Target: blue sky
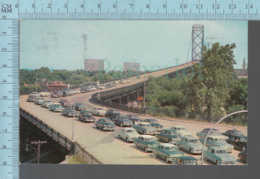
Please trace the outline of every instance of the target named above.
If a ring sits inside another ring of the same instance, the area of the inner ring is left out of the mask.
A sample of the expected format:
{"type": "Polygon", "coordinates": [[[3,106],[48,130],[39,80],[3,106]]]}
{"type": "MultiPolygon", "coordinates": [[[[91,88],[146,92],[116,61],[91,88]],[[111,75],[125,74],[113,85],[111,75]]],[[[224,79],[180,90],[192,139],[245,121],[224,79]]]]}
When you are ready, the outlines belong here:
{"type": "Polygon", "coordinates": [[[243,58],[248,56],[248,28],[247,21],[140,21],[123,21],[67,20],[21,20],[21,34],[20,41],[21,46],[20,67],[22,68],[33,69],[43,67],[48,67],[54,69],[62,69],[75,70],[84,68],[84,45],[82,35],[88,34],[86,57],[92,59],[105,59],[105,70],[123,69],[123,62],[140,62],[141,69],[154,70],[184,63],[191,60],[191,52],[189,52],[189,46],[193,24],[204,24],[204,38],[205,44],[209,43],[220,42],[220,44],[226,44],[235,43],[237,47],[234,51],[235,59],[237,63],[236,68],[242,68],[243,58]]]}

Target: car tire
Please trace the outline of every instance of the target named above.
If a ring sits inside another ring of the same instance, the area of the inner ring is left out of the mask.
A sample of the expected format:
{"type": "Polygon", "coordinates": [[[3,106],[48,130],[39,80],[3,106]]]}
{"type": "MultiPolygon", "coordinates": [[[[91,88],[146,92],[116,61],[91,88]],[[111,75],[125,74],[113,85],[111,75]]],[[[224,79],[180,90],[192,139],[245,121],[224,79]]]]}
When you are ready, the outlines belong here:
{"type": "Polygon", "coordinates": [[[129,143],[129,140],[127,136],[126,138],[126,142],[129,143]]]}
{"type": "Polygon", "coordinates": [[[216,159],[216,164],[219,165],[219,161],[217,160],[216,159]]]}
{"type": "Polygon", "coordinates": [[[189,153],[192,154],[193,154],[191,149],[189,149],[189,153]]]}
{"type": "Polygon", "coordinates": [[[168,157],[165,157],[166,164],[167,163],[169,163],[169,161],[168,157]]]}
{"type": "Polygon", "coordinates": [[[144,147],[144,151],[147,153],[148,152],[146,147],[144,147]]]}
{"type": "Polygon", "coordinates": [[[123,127],[123,125],[124,124],[120,123],[120,127],[123,127]]]}

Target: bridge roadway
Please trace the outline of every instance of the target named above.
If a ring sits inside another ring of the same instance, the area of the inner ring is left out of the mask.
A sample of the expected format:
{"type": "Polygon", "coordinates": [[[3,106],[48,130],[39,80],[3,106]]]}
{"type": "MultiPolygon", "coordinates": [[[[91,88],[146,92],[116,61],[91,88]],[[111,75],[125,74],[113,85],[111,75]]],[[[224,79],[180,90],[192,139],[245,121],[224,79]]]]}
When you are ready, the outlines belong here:
{"type": "MultiPolygon", "coordinates": [[[[83,123],[75,119],[62,116],[61,113],[57,113],[51,112],[47,109],[33,103],[26,102],[28,95],[20,96],[20,107],[30,113],[37,117],[45,123],[70,139],[72,138],[73,120],[74,122],[74,140],[76,141],[84,148],[104,164],[121,164],[164,165],[167,163],[154,157],[153,153],[146,153],[141,150],[137,149],[133,143],[127,143],[117,138],[117,133],[121,128],[117,126],[115,132],[104,132],[96,129],[94,123],[83,123]]],[[[184,126],[196,137],[196,133],[207,127],[211,127],[213,125],[206,122],[202,122],[182,120],[171,118],[166,118],[156,117],[165,128],[169,128],[174,125],[180,125],[184,126]]],[[[90,109],[96,106],[88,101],[95,92],[86,93],[65,97],[63,97],[71,102],[80,102],[85,104],[90,109]]],[[[105,90],[112,90],[116,88],[124,87],[136,84],[147,80],[149,75],[140,75],[140,78],[132,77],[131,79],[131,83],[125,84],[120,84],[115,87],[105,90]]],[[[232,126],[220,124],[217,128],[222,132],[233,128],[232,126]]],[[[154,77],[165,75],[165,71],[158,71],[153,73],[154,77]]],[[[240,130],[247,135],[247,127],[242,127],[239,126],[236,128],[240,130]]],[[[151,118],[155,118],[147,115],[140,115],[141,120],[149,117],[151,118]]],[[[233,150],[232,154],[237,158],[239,151],[233,150]]],[[[172,72],[177,69],[174,66],[172,69],[168,69],[167,73],[172,72]]],[[[52,101],[58,102],[61,98],[51,98],[52,101]]],[[[131,114],[130,112],[120,111],[121,114],[131,114]]],[[[239,165],[244,165],[241,161],[237,160],[239,165]]],[[[197,158],[201,155],[192,155],[197,158]]],[[[185,155],[191,155],[185,152],[185,155]]],[[[206,164],[210,164],[207,161],[206,164]]]]}

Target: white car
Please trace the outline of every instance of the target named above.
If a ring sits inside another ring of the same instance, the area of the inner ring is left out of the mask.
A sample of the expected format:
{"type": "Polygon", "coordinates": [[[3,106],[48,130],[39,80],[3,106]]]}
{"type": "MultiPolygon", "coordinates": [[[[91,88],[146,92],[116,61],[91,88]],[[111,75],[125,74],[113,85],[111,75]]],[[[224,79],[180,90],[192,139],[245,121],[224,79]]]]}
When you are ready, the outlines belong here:
{"type": "Polygon", "coordinates": [[[137,138],[139,135],[135,129],[133,128],[124,128],[118,132],[118,137],[126,141],[127,142],[133,142],[135,138],[137,138]]]}
{"type": "Polygon", "coordinates": [[[35,104],[41,105],[43,103],[44,99],[43,97],[37,97],[35,101],[35,104]]]}
{"type": "Polygon", "coordinates": [[[106,87],[103,85],[99,85],[98,88],[100,90],[104,90],[106,87]]]}
{"type": "Polygon", "coordinates": [[[97,89],[97,88],[91,85],[92,86],[88,86],[86,89],[87,92],[96,91],[97,89]]]}
{"type": "Polygon", "coordinates": [[[41,92],[39,93],[41,97],[50,97],[50,92],[41,92]]]}
{"type": "Polygon", "coordinates": [[[42,107],[49,108],[51,104],[52,106],[53,102],[50,100],[44,100],[42,104],[42,107]]]}
{"type": "Polygon", "coordinates": [[[103,116],[104,117],[106,113],[107,110],[104,108],[95,108],[90,112],[94,115],[99,116],[103,116]]]}
{"type": "Polygon", "coordinates": [[[126,79],[126,83],[130,83],[132,81],[130,79],[126,79]]]}
{"type": "Polygon", "coordinates": [[[170,128],[174,131],[175,131],[175,133],[179,136],[188,136],[192,135],[191,132],[187,131],[185,127],[183,126],[174,126],[170,128]]]}
{"type": "Polygon", "coordinates": [[[126,84],[128,82],[125,80],[121,80],[120,83],[122,84],[126,84]]]}

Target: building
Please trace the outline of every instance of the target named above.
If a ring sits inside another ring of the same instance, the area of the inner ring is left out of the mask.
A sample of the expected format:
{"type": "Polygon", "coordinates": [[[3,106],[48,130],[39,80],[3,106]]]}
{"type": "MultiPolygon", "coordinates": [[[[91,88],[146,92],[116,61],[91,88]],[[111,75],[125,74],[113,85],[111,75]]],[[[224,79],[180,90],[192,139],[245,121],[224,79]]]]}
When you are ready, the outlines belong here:
{"type": "Polygon", "coordinates": [[[104,60],[100,59],[85,59],[85,71],[93,72],[100,71],[104,71],[104,60]]]}
{"type": "Polygon", "coordinates": [[[139,63],[129,62],[125,62],[124,65],[124,71],[132,71],[139,72],[140,66],[140,64],[139,63]]]}
{"type": "Polygon", "coordinates": [[[238,79],[243,78],[248,78],[248,72],[247,65],[245,61],[245,57],[243,61],[242,69],[235,69],[235,72],[238,78],[238,79]]]}
{"type": "Polygon", "coordinates": [[[48,83],[47,84],[46,86],[48,87],[49,91],[61,91],[67,88],[67,85],[60,81],[52,81],[48,83]]]}

